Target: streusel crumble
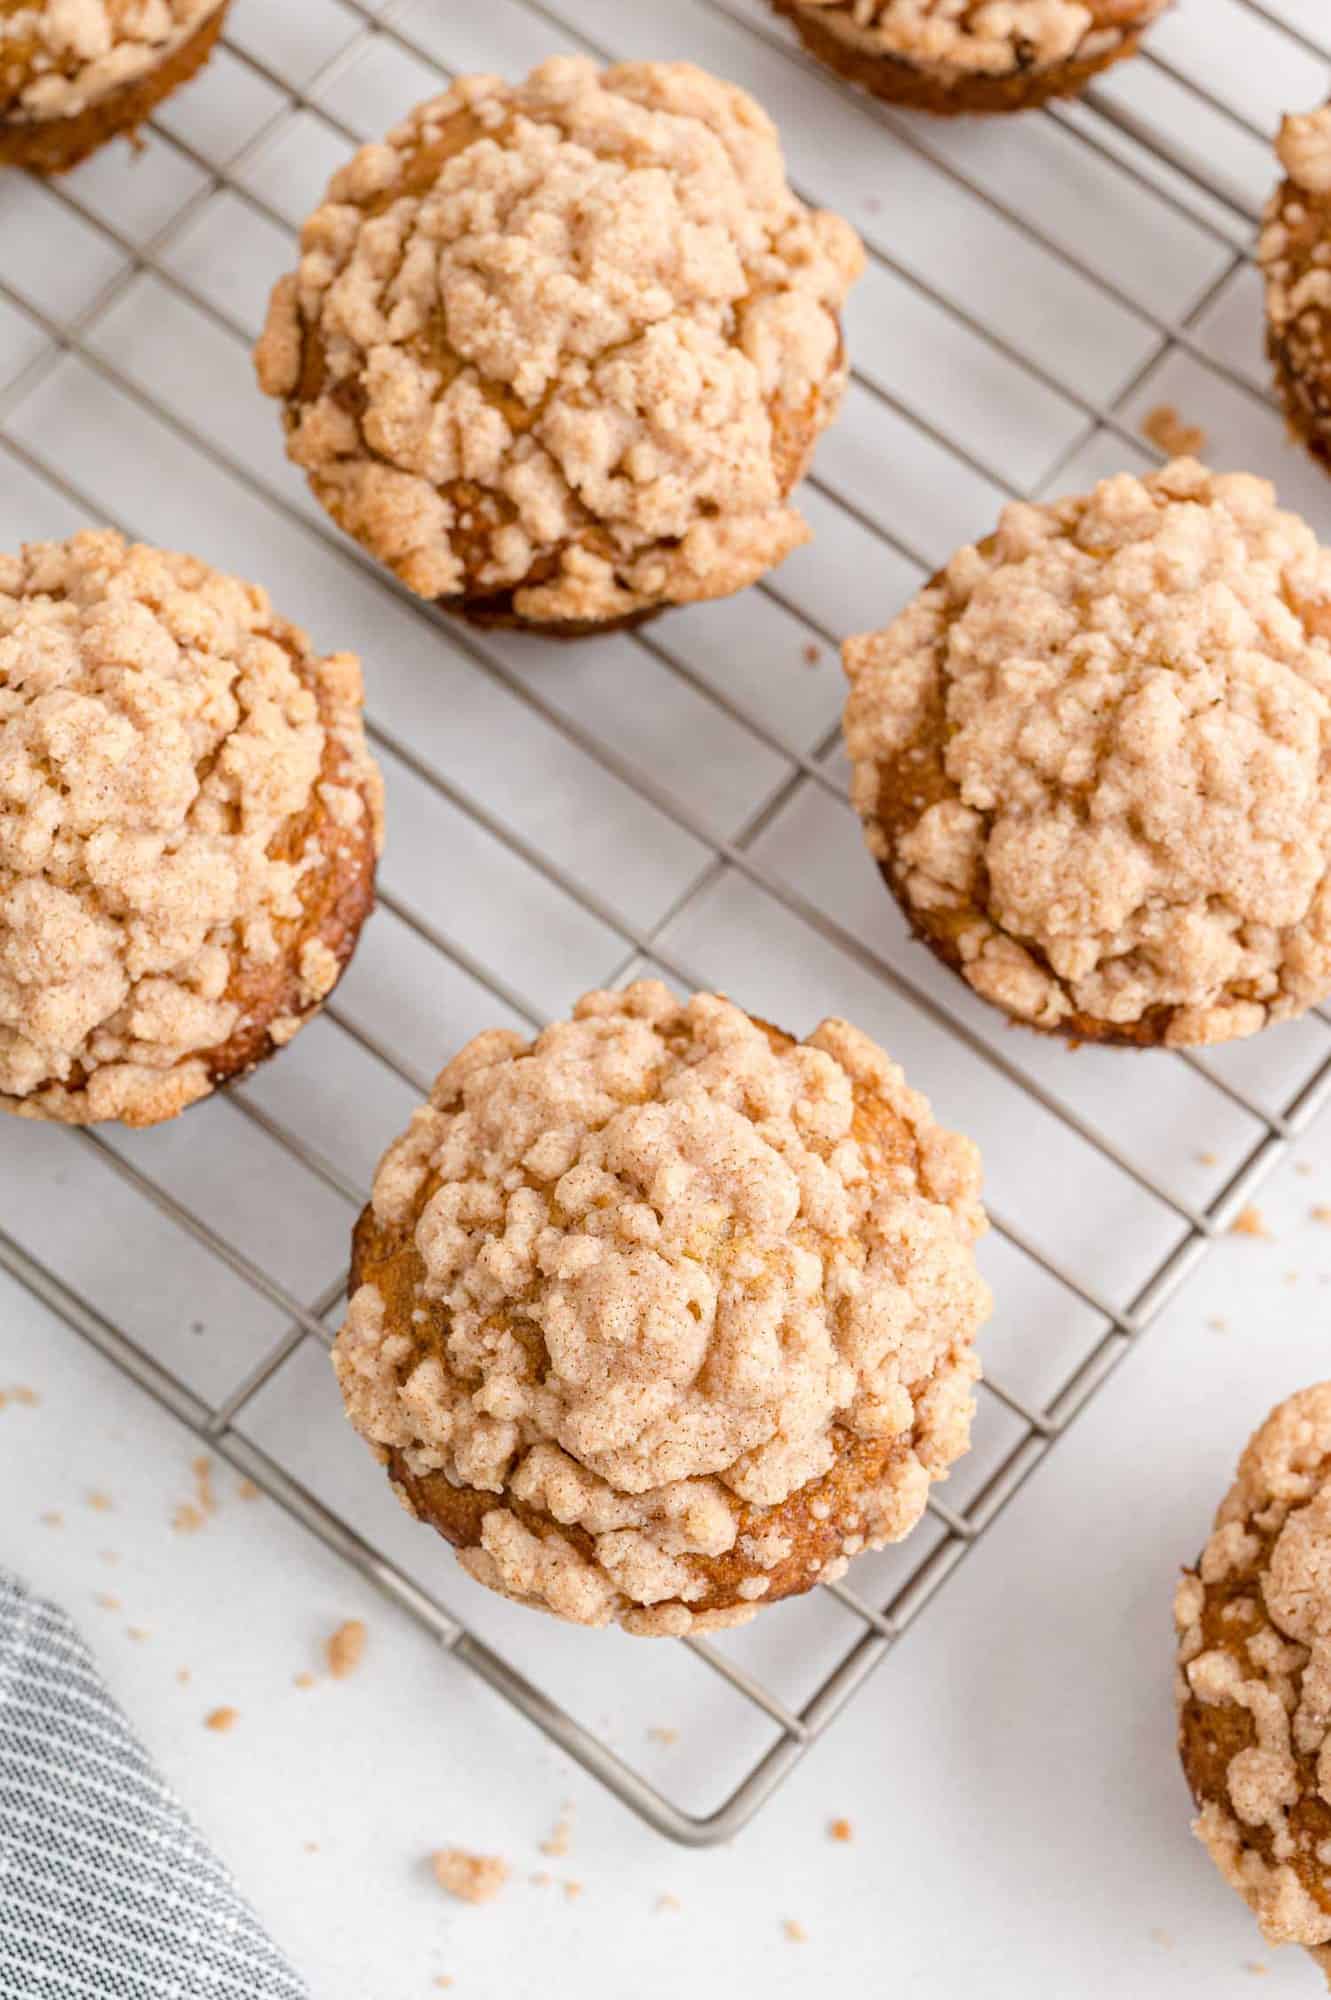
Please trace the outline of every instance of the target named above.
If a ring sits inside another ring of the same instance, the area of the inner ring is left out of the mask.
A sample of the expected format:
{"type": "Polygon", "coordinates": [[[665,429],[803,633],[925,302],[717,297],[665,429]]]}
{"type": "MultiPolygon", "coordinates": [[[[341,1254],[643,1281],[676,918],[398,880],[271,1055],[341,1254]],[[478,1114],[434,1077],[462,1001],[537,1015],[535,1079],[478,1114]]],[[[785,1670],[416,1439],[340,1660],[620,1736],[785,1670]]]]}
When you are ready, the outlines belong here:
{"type": "Polygon", "coordinates": [[[839,73],[885,99],[944,114],[1019,110],[1082,91],[1095,75],[1136,50],[1142,30],[1163,11],[1169,0],[772,0],[777,12],[790,19],[809,51],[839,73]]]}
{"type": "Polygon", "coordinates": [[[918,934],[977,991],[1016,1019],[1072,1037],[1142,1044],[1216,1043],[1302,1013],[1331,990],[1331,556],[1264,481],[1179,460],[1143,480],[1126,474],[1052,505],[1011,504],[991,539],[961,551],[890,626],[846,643],[846,738],[869,847],[918,934]]]}
{"type": "Polygon", "coordinates": [[[514,623],[575,635],[742,588],[784,558],[808,533],[787,499],[839,400],[846,374],[837,313],[862,262],[859,240],[839,218],[806,209],[788,190],[775,128],[749,96],[685,63],[632,63],[603,70],[587,58],[550,59],[516,87],[490,75],[463,78],[341,169],[303,233],[300,269],[277,284],[255,362],[262,389],[284,403],[289,452],[334,518],[416,592],[481,622],[514,623]]]}
{"type": "Polygon", "coordinates": [[[1285,117],[1277,142],[1277,153],[1286,177],[1270,199],[1258,245],[1258,258],[1265,278],[1268,350],[1291,429],[1324,465],[1331,465],[1331,108],[1331,104],[1310,114],[1285,117]]]}
{"type": "Polygon", "coordinates": [[[351,1305],[333,1357],[351,1420],[380,1455],[405,1505],[453,1542],[468,1573],[493,1589],[581,1623],[672,1635],[745,1621],[759,1606],[839,1574],[851,1554],[904,1537],[923,1510],[930,1486],[967,1447],[977,1364],[971,1343],[990,1306],[971,1248],[984,1225],[975,1148],[943,1129],[882,1050],[844,1022],[829,1021],[800,1043],[709,994],[681,1003],[656,981],[591,995],[532,1043],[506,1030],[479,1035],[442,1071],[429,1101],[384,1159],[356,1235],[351,1305]]]}
{"type": "Polygon", "coordinates": [[[1331,1382],[1298,1392],[1275,1409],[1245,1448],[1234,1485],[1217,1513],[1214,1531],[1194,1569],[1185,1571],[1175,1596],[1181,1758],[1199,1813],[1195,1828],[1224,1877],[1251,1905],[1269,1944],[1302,1944],[1331,1980],[1331,1382]]]}
{"type": "Polygon", "coordinates": [[[353,655],[316,656],[303,633],[275,615],[264,592],[191,558],[125,542],[113,532],[88,532],[0,557],[0,1110],[72,1122],[118,1119],[138,1126],[170,1117],[291,1038],[336,982],[370,907],[381,825],[380,780],[364,744],[359,665],[353,655]]]}
{"type": "Polygon", "coordinates": [[[230,0],[0,0],[0,162],[54,173],[72,167],[106,141],[122,133],[132,132],[170,92],[189,79],[208,60],[222,28],[230,0]]]}

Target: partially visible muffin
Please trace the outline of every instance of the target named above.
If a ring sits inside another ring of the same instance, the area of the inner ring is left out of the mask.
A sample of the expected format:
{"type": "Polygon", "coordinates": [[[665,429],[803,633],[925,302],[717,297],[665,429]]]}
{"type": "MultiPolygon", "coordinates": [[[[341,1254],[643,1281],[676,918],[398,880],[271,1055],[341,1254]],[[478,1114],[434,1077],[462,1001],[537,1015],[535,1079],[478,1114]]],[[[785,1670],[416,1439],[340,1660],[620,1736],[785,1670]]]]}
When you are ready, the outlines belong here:
{"type": "Polygon", "coordinates": [[[886,100],[940,114],[1018,111],[1081,92],[1098,73],[1136,51],[1142,30],[1163,11],[1169,0],[772,0],[777,12],[791,20],[808,50],[836,72],[886,100]]]}
{"type": "Polygon", "coordinates": [[[1285,117],[1278,137],[1277,154],[1287,176],[1269,200],[1257,256],[1265,278],[1268,351],[1291,430],[1324,465],[1331,465],[1331,108],[1331,104],[1310,114],[1285,117]]]}
{"type": "Polygon", "coordinates": [[[194,75],[206,63],[221,32],[230,0],[0,0],[0,163],[47,172],[67,171],[113,137],[132,133],[167,95],[194,75]]]}
{"type": "Polygon", "coordinates": [[[278,282],[255,360],[261,388],[283,402],[289,452],[335,520],[416,592],[476,621],[578,636],[743,588],[808,538],[788,500],[840,398],[847,375],[837,313],[863,260],[858,238],[839,218],[806,209],[789,191],[775,128],[749,96],[685,63],[630,63],[603,70],[587,58],[555,58],[513,87],[492,76],[465,77],[339,171],[303,233],[300,269],[278,282]]]}
{"type": "Polygon", "coordinates": [[[381,785],[363,737],[359,664],[353,655],[317,656],[303,632],[275,615],[264,592],[189,557],[129,544],[112,532],[88,532],[0,557],[0,1110],[34,1118],[147,1125],[170,1117],[287,1042],[334,987],[371,906],[381,827],[381,785]]]}
{"type": "Polygon", "coordinates": [[[990,539],[962,550],[891,625],[846,643],[846,739],[868,845],[917,934],[978,993],[1017,1020],[1076,1039],[1141,1045],[1218,1043],[1298,1015],[1331,992],[1331,558],[1300,518],[1278,510],[1269,483],[1180,460],[1143,479],[1124,474],[1053,505],[1011,504],[990,539]]]}
{"type": "Polygon", "coordinates": [[[801,1043],[710,994],[679,1002],[658,982],[642,981],[621,992],[593,992],[532,1043],[506,1030],[479,1035],[441,1072],[428,1103],[385,1157],[355,1236],[351,1303],[333,1358],[351,1420],[383,1460],[405,1506],[453,1542],[468,1573],[500,1593],[592,1627],[616,1622],[635,1634],[681,1634],[744,1621],[760,1606],[839,1575],[852,1553],[903,1538],[923,1511],[931,1485],[967,1447],[977,1364],[971,1343],[990,1306],[971,1248],[983,1226],[976,1149],[943,1129],[882,1050],[844,1022],[828,1021],[801,1043]]]}
{"type": "Polygon", "coordinates": [[[1185,1570],[1175,1598],[1181,1759],[1200,1815],[1194,1826],[1222,1874],[1253,1908],[1268,1944],[1302,1944],[1331,1981],[1331,1382],[1296,1393],[1276,1408],[1250,1441],[1195,1570],[1185,1570]]]}

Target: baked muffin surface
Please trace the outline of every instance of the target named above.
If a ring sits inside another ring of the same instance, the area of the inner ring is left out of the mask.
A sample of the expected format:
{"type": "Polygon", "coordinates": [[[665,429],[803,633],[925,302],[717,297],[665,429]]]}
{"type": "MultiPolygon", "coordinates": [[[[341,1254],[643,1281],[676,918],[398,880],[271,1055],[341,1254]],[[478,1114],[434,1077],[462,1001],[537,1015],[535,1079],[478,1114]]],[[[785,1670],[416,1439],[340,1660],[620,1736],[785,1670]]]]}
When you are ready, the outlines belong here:
{"type": "Polygon", "coordinates": [[[918,934],[978,992],[1017,1019],[1076,1038],[1171,1044],[1219,1042],[1302,1012],[1331,990],[1331,557],[1299,518],[1278,510],[1266,482],[1178,461],[1143,480],[1126,474],[1052,506],[1010,505],[991,539],[962,551],[886,630],[847,642],[846,738],[868,844],[918,934]]]}
{"type": "Polygon", "coordinates": [[[1274,365],[1276,381],[1293,432],[1323,464],[1331,462],[1331,108],[1331,104],[1310,114],[1286,116],[1277,141],[1277,155],[1286,175],[1269,202],[1257,248],[1265,282],[1268,352],[1274,365]]]}
{"type": "Polygon", "coordinates": [[[554,58],[515,88],[494,77],[464,78],[342,169],[304,231],[299,271],[279,281],[255,360],[262,388],[283,401],[290,453],[336,520],[418,593],[474,618],[576,633],[744,587],[807,537],[787,497],[838,402],[845,377],[837,312],[863,256],[847,224],[804,208],[789,191],[774,127],[749,97],[686,63],[636,63],[603,70],[586,58],[554,58]]]}
{"type": "Polygon", "coordinates": [[[477,1038],[442,1072],[429,1103],[384,1159],[356,1236],[351,1305],[333,1356],[351,1419],[384,1461],[406,1504],[457,1545],[464,1568],[486,1585],[581,1623],[673,1634],[746,1619],[757,1606],[838,1573],[850,1553],[904,1536],[922,1511],[930,1485],[967,1446],[976,1363],[971,1340],[989,1305],[970,1247],[983,1225],[974,1148],[941,1128],[882,1051],[843,1022],[828,1022],[801,1044],[708,994],[681,1003],[654,981],[591,995],[533,1043],[500,1030],[477,1038]]]}
{"type": "Polygon", "coordinates": [[[0,1109],[73,1122],[115,1119],[142,1125],[169,1117],[289,1039],[336,982],[370,906],[381,823],[380,779],[364,745],[359,664],[351,654],[318,658],[302,632],[274,615],[264,593],[191,558],[127,543],[111,532],[89,532],[0,558],[0,1109]]]}
{"type": "Polygon", "coordinates": [[[1200,1815],[1194,1828],[1224,1876],[1252,1907],[1269,1944],[1303,1944],[1331,1979],[1331,1383],[1297,1393],[1275,1409],[1250,1442],[1196,1569],[1185,1571],[1175,1596],[1181,1757],[1200,1815]]]}

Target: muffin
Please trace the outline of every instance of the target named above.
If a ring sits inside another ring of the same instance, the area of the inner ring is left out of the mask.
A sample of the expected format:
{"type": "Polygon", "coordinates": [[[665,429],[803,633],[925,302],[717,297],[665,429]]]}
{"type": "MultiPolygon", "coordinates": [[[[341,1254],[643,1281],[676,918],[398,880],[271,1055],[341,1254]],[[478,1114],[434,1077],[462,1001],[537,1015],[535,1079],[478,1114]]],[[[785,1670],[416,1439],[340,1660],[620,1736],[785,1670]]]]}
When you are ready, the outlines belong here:
{"type": "Polygon", "coordinates": [[[353,655],[317,656],[302,631],[274,615],[265,593],[191,558],[125,542],[112,532],[88,532],[0,557],[0,1108],[20,1115],[79,1124],[112,1119],[137,1127],[167,1119],[287,1043],[335,985],[370,909],[381,828],[381,783],[362,734],[360,666],[353,655]]]}
{"type": "Polygon", "coordinates": [[[1143,480],[1124,474],[1054,505],[1011,504],[992,538],[960,551],[890,626],[846,643],[846,740],[868,845],[917,935],[976,991],[1018,1021],[1074,1039],[1143,1046],[1218,1043],[1301,1013],[1331,991],[1331,556],[1298,517],[1278,510],[1267,482],[1178,460],[1143,480]]]}
{"type": "Polygon", "coordinates": [[[174,89],[188,80],[206,63],[221,32],[230,0],[0,0],[0,163],[54,173],[74,167],[106,141],[133,132],[174,89]]]}
{"type": "Polygon", "coordinates": [[[1248,1444],[1196,1570],[1185,1570],[1176,1595],[1180,1756],[1199,1814],[1195,1828],[1222,1874],[1254,1910],[1268,1944],[1303,1944],[1331,1982],[1331,1382],[1296,1393],[1276,1408],[1248,1444]]]}
{"type": "Polygon", "coordinates": [[[1331,109],[1331,104],[1311,114],[1284,118],[1276,147],[1286,177],[1269,202],[1258,244],[1258,258],[1265,280],[1268,351],[1291,430],[1324,465],[1331,464],[1331,109]]]}
{"type": "Polygon", "coordinates": [[[729,594],[756,580],[809,536],[788,498],[839,401],[847,375],[837,313],[863,261],[858,238],[836,216],[808,210],[789,192],[775,128],[749,96],[685,63],[631,63],[602,70],[588,58],[550,59],[515,88],[492,76],[463,78],[341,169],[303,233],[300,269],[278,282],[255,360],[261,388],[283,402],[289,453],[335,520],[415,592],[475,621],[575,636],[634,623],[665,607],[729,594]]]}
{"type": "Polygon", "coordinates": [[[984,1226],[976,1149],[942,1128],[883,1051],[843,1021],[828,1021],[801,1043],[710,994],[679,1002],[658,982],[642,981],[621,992],[592,992],[532,1043],[507,1030],[480,1034],[441,1072],[428,1103],[385,1156],[355,1236],[350,1307],[333,1356],[350,1419],[383,1461],[404,1505],[452,1542],[467,1573],[503,1595],[582,1624],[673,1636],[746,1621],[758,1607],[839,1575],[852,1553],[903,1538],[922,1513],[931,1486],[967,1448],[977,1364],[971,1343],[990,1306],[971,1248],[984,1226]]]}
{"type": "Polygon", "coordinates": [[[1163,11],[1169,0],[772,0],[777,12],[791,20],[808,50],[837,73],[888,101],[942,114],[1018,111],[1082,92],[1096,74],[1136,51],[1142,30],[1163,11]]]}

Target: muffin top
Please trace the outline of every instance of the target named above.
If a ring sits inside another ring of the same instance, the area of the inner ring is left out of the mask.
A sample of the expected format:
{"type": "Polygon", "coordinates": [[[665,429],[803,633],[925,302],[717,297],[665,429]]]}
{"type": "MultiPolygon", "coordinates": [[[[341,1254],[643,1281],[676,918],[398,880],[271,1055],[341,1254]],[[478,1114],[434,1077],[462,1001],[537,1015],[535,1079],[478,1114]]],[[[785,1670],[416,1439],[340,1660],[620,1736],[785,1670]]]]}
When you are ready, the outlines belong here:
{"type": "Polygon", "coordinates": [[[1201,1813],[1196,1828],[1222,1872],[1254,1909],[1271,1944],[1302,1943],[1330,1970],[1331,1920],[1331,1382],[1299,1392],[1277,1407],[1250,1441],[1195,1571],[1185,1571],[1176,1593],[1182,1761],[1201,1813]]]}
{"type": "Polygon", "coordinates": [[[0,557],[0,1106],[140,1123],[171,1115],[210,1088],[207,1053],[225,1045],[245,1020],[248,990],[298,942],[301,999],[321,998],[339,970],[321,937],[298,938],[308,880],[344,847],[373,845],[379,780],[363,744],[359,665],[352,655],[316,658],[302,632],[274,616],[265,593],[188,557],[128,544],[111,532],[88,532],[0,557]]]}
{"type": "Polygon", "coordinates": [[[1331,104],[1310,114],[1285,117],[1277,141],[1277,154],[1287,177],[1270,199],[1258,245],[1258,257],[1265,276],[1267,310],[1273,338],[1287,350],[1287,358],[1302,379],[1323,377],[1326,395],[1331,396],[1331,177],[1331,108],[1331,104]]]}
{"type": "Polygon", "coordinates": [[[1184,1044],[1220,1041],[1300,1012],[1331,989],[1331,557],[1300,519],[1277,509],[1268,483],[1179,460],[1143,480],[1125,474],[1053,506],[1010,505],[990,541],[964,549],[886,630],[847,642],[846,735],[866,837],[916,924],[988,999],[1041,1026],[1184,1044]]]}
{"type": "Polygon", "coordinates": [[[774,127],[750,97],[685,63],[634,63],[603,70],[587,58],[556,58],[515,87],[489,76],[464,78],[342,169],[303,232],[300,271],[278,283],[255,360],[262,388],[287,402],[288,447],[338,521],[426,598],[516,593],[516,612],[536,621],[605,621],[654,603],[718,595],[750,582],[805,538],[803,522],[783,502],[839,392],[843,374],[837,311],[862,261],[858,238],[837,217],[807,210],[789,191],[774,127]]]}
{"type": "Polygon", "coordinates": [[[855,46],[929,67],[965,72],[1002,75],[1014,70],[1048,67],[1075,58],[1094,58],[1116,47],[1126,33],[1136,31],[1161,12],[1169,0],[798,0],[798,4],[823,19],[827,27],[855,46]]]}
{"type": "Polygon", "coordinates": [[[532,1043],[504,1030],[478,1036],[442,1072],[427,1104],[381,1163],[357,1256],[361,1276],[334,1357],[351,1418],[365,1436],[413,1477],[434,1474],[488,1497],[464,1565],[489,1585],[587,1624],[617,1619],[636,1631],[688,1631],[700,1606],[760,1600],[799,1529],[785,1505],[800,1495],[815,1527],[834,1512],[837,1460],[860,1444],[875,1446],[877,1475],[841,1519],[836,1555],[902,1535],[922,1511],[929,1483],[966,1447],[975,1364],[970,1342],[989,1305],[970,1247],[984,1225],[975,1148],[939,1126],[879,1048],[844,1022],[828,1021],[800,1044],[710,994],[681,1003],[656,981],[593,994],[532,1043]],[[748,1575],[719,1594],[707,1562],[728,1557],[748,1575]]]}
{"type": "Polygon", "coordinates": [[[71,116],[123,84],[135,81],[181,44],[219,7],[220,0],[0,0],[0,118],[39,120],[71,116]]]}

